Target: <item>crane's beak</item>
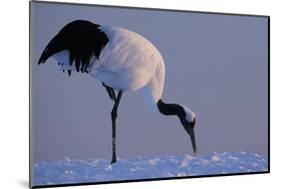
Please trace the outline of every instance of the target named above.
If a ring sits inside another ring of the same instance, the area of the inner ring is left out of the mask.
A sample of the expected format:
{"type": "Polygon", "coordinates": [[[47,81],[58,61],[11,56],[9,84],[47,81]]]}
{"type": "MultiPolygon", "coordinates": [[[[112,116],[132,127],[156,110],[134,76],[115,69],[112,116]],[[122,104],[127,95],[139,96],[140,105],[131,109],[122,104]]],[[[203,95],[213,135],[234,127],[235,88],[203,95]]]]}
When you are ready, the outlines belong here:
{"type": "Polygon", "coordinates": [[[188,133],[190,137],[192,143],[193,153],[196,154],[197,153],[196,142],[194,130],[194,128],[191,128],[188,133]]]}
{"type": "Polygon", "coordinates": [[[195,123],[193,124],[185,124],[184,127],[187,132],[189,134],[191,141],[194,155],[195,153],[196,155],[197,149],[196,144],[196,140],[194,130],[195,123]]]}

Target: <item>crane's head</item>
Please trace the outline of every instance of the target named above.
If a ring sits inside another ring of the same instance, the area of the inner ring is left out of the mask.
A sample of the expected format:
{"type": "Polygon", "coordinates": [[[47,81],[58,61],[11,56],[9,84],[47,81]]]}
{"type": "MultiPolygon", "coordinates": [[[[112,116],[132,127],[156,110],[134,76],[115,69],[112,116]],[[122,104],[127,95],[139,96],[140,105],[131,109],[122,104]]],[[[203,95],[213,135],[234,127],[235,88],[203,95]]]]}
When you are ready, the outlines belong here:
{"type": "Polygon", "coordinates": [[[183,127],[190,137],[192,144],[194,155],[196,152],[196,143],[194,129],[196,122],[196,118],[195,113],[194,113],[188,108],[182,105],[176,104],[168,104],[164,103],[161,99],[159,101],[158,99],[157,105],[160,112],[165,115],[176,115],[178,116],[183,127]]]}
{"type": "Polygon", "coordinates": [[[182,112],[181,110],[178,116],[184,128],[189,135],[191,140],[193,149],[193,153],[196,154],[197,149],[196,148],[196,141],[195,137],[194,128],[196,124],[196,117],[194,112],[193,112],[188,108],[182,105],[181,106],[183,110],[182,112]]]}

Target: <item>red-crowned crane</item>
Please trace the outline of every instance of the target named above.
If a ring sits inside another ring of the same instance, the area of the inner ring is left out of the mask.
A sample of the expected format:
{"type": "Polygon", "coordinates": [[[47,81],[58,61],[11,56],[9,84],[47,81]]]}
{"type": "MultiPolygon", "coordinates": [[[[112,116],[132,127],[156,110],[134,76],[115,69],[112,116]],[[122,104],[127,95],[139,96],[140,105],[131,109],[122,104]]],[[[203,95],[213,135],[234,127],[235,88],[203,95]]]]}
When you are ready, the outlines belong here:
{"type": "Polygon", "coordinates": [[[190,136],[194,153],[196,153],[196,146],[194,128],[196,120],[195,115],[191,110],[184,106],[179,104],[171,104],[165,103],[162,99],[162,95],[164,86],[165,74],[165,66],[164,61],[160,53],[154,45],[146,39],[137,33],[116,27],[106,26],[102,26],[88,21],[80,20],[76,20],[69,23],[61,29],[58,33],[48,44],[44,50],[37,64],[45,63],[50,56],[54,57],[60,68],[63,72],[67,71],[70,77],[72,71],[88,74],[94,78],[100,81],[105,88],[110,98],[114,103],[111,113],[112,125],[112,163],[116,163],[116,127],[117,111],[123,91],[134,91],[143,88],[147,95],[148,101],[160,111],[163,115],[173,115],[178,116],[183,127],[190,136]],[[115,91],[119,92],[116,97],[115,91]]]}

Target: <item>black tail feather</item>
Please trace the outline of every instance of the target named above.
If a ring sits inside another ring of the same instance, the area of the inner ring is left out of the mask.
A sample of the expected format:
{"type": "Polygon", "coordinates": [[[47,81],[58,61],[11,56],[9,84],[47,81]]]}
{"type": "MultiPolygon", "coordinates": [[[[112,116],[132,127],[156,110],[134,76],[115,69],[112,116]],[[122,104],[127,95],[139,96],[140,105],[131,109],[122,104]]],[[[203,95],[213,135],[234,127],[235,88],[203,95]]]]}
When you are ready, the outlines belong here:
{"type": "Polygon", "coordinates": [[[69,65],[72,65],[74,61],[77,72],[81,71],[82,72],[86,71],[90,63],[90,59],[94,56],[98,59],[102,49],[108,43],[108,39],[105,33],[99,29],[100,25],[92,23],[88,21],[77,20],[68,24],[60,30],[60,31],[47,45],[39,59],[38,64],[44,63],[50,57],[59,52],[64,50],[68,50],[70,54],[69,55],[69,65]]]}

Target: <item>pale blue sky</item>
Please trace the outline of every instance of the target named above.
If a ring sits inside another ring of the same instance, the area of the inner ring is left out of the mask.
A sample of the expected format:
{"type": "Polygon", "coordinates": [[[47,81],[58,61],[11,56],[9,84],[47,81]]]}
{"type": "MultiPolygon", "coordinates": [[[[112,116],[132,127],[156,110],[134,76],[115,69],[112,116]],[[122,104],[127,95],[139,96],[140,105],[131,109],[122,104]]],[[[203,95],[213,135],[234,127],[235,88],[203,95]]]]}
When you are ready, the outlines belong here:
{"type": "MultiPolygon", "coordinates": [[[[122,27],[136,32],[142,35],[152,42],[158,48],[165,60],[166,66],[166,81],[164,91],[164,99],[168,102],[175,102],[189,106],[197,115],[197,126],[195,130],[197,139],[198,154],[203,155],[215,151],[243,151],[267,154],[268,119],[267,88],[268,57],[267,48],[268,41],[267,34],[267,17],[237,16],[149,10],[78,6],[69,5],[33,3],[32,8],[31,36],[32,42],[31,72],[32,76],[32,124],[34,144],[34,161],[48,161],[61,159],[65,157],[86,159],[91,158],[111,158],[111,127],[110,112],[113,105],[101,84],[89,76],[74,73],[72,77],[59,72],[58,68],[50,58],[47,64],[38,66],[37,62],[42,51],[52,37],[68,22],[78,19],[88,20],[103,25],[108,25],[122,27]]],[[[125,93],[121,101],[117,126],[117,156],[121,158],[133,158],[138,155],[145,156],[172,154],[192,154],[192,149],[189,138],[176,117],[166,117],[157,112],[152,113],[143,101],[141,94],[137,92],[125,93]]]]}

